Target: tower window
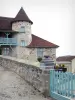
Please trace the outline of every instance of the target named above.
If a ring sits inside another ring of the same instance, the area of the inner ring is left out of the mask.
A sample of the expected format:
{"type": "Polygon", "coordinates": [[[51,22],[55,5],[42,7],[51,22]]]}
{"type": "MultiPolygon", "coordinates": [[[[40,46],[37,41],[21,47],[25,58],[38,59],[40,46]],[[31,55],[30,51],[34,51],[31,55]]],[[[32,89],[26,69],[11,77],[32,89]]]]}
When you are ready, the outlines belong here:
{"type": "Polygon", "coordinates": [[[21,26],[20,30],[19,31],[19,32],[24,33],[25,33],[25,26],[21,26]]]}
{"type": "Polygon", "coordinates": [[[21,40],[21,46],[25,46],[25,40],[21,40]]]}

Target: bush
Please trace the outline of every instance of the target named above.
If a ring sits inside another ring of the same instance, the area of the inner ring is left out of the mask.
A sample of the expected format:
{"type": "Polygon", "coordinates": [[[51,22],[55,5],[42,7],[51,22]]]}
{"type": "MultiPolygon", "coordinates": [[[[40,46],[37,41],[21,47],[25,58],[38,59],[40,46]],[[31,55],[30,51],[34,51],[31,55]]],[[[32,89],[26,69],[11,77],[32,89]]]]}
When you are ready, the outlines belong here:
{"type": "Polygon", "coordinates": [[[57,65],[56,64],[55,69],[59,69],[59,66],[57,65]]]}
{"type": "Polygon", "coordinates": [[[36,59],[40,62],[42,61],[42,58],[40,57],[36,59]]]}
{"type": "Polygon", "coordinates": [[[62,64],[62,68],[66,67],[64,66],[66,65],[62,64]]]}

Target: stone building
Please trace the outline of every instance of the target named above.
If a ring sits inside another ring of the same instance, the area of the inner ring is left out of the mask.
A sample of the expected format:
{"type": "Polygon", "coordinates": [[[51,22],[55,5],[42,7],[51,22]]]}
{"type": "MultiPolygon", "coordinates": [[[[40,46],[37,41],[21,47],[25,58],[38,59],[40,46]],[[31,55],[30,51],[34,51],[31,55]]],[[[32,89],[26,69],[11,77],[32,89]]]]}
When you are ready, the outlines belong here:
{"type": "Polygon", "coordinates": [[[3,55],[11,56],[24,59],[37,60],[38,57],[48,56],[52,57],[55,62],[56,59],[56,48],[58,48],[58,45],[55,44],[47,41],[39,37],[32,34],[31,30],[31,26],[33,23],[29,18],[23,8],[21,7],[20,11],[18,13],[15,18],[4,17],[0,17],[0,54],[3,55]]]}

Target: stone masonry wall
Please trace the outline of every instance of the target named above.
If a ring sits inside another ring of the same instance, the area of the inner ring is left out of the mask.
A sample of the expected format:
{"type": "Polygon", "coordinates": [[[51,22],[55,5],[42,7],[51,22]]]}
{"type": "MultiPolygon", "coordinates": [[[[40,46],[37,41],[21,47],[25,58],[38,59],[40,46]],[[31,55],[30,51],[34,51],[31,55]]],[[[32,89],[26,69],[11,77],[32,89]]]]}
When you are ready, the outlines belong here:
{"type": "Polygon", "coordinates": [[[24,53],[21,52],[24,52],[25,49],[26,48],[21,46],[21,41],[24,40],[25,42],[25,46],[27,46],[31,43],[32,39],[31,32],[31,24],[28,22],[22,21],[18,21],[20,22],[14,22],[12,25],[12,30],[17,31],[19,32],[19,33],[14,34],[13,37],[14,38],[16,38],[18,43],[17,47],[13,48],[14,50],[12,51],[12,57],[14,54],[15,56],[14,52],[13,51],[15,51],[16,50],[17,51],[16,54],[18,58],[19,58],[23,57],[24,53]],[[20,32],[18,31],[20,31],[21,27],[25,27],[25,32],[23,33],[20,32]]]}
{"type": "MultiPolygon", "coordinates": [[[[37,48],[22,48],[24,49],[20,48],[18,49],[21,54],[17,54],[19,55],[18,58],[20,58],[30,60],[37,61],[37,57],[38,59],[37,54],[37,48]]],[[[54,48],[43,48],[43,56],[46,55],[50,55],[48,56],[52,57],[52,58],[56,63],[56,49],[54,48]]]]}
{"type": "Polygon", "coordinates": [[[32,39],[31,34],[31,24],[29,22],[21,21],[23,22],[19,21],[21,22],[16,22],[12,24],[12,30],[17,31],[20,33],[18,33],[13,35],[13,37],[17,38],[18,44],[18,46],[21,46],[21,40],[25,40],[27,46],[28,45],[30,44],[32,39]],[[25,27],[25,33],[24,33],[19,32],[20,30],[20,29],[22,26],[25,27]]]}
{"type": "MultiPolygon", "coordinates": [[[[22,47],[21,44],[21,40],[25,40],[27,46],[28,45],[30,44],[32,40],[31,29],[31,24],[28,22],[22,21],[18,21],[20,22],[14,22],[12,25],[12,30],[17,31],[19,31],[22,25],[23,26],[25,27],[25,33],[18,33],[13,35],[13,39],[14,37],[17,38],[18,44],[18,46],[16,47],[12,47],[13,51],[12,49],[12,56],[17,56],[17,58],[27,59],[30,60],[37,61],[37,48],[30,48],[22,47]]],[[[48,55],[53,58],[54,61],[56,61],[56,48],[43,48],[44,53],[43,51],[43,56],[46,55],[48,55]]]]}
{"type": "Polygon", "coordinates": [[[46,93],[44,92],[48,93],[46,95],[50,94],[49,93],[49,71],[44,71],[37,67],[27,63],[26,64],[24,60],[17,59],[12,57],[8,57],[0,56],[0,66],[1,66],[12,71],[13,71],[19,75],[30,84],[37,89],[42,93],[46,93]]]}

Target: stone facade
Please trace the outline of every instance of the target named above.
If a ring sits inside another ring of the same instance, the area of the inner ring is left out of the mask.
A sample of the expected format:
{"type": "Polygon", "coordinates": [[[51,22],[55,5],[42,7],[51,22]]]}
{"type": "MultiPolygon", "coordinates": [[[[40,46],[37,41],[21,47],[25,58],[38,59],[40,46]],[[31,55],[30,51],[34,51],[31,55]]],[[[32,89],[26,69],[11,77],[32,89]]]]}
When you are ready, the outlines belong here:
{"type": "Polygon", "coordinates": [[[12,24],[12,30],[16,31],[20,31],[21,27],[25,27],[25,33],[17,33],[16,36],[14,35],[13,37],[16,37],[18,42],[19,47],[21,44],[21,40],[25,40],[27,46],[28,45],[30,44],[32,39],[31,36],[31,24],[27,22],[23,21],[22,22],[20,21],[21,22],[16,22],[12,24]]]}
{"type": "MultiPolygon", "coordinates": [[[[22,48],[24,49],[20,48],[17,47],[18,51],[19,49],[19,54],[17,54],[18,56],[18,58],[26,59],[27,60],[32,60],[30,61],[34,60],[32,61],[37,61],[38,56],[37,55],[37,48],[22,48]]],[[[54,48],[50,48],[46,49],[48,48],[43,48],[43,56],[48,55],[51,57],[52,57],[52,58],[56,63],[56,49],[54,48]]]]}
{"type": "MultiPolygon", "coordinates": [[[[30,48],[22,47],[20,43],[21,43],[21,40],[25,40],[27,46],[28,45],[30,44],[32,40],[31,31],[31,24],[27,22],[23,21],[21,22],[16,22],[12,24],[12,30],[16,31],[20,31],[18,30],[22,27],[20,26],[25,26],[25,33],[18,33],[13,35],[13,37],[16,37],[18,42],[18,46],[16,47],[12,47],[12,56],[16,56],[16,57],[24,59],[37,61],[37,48],[30,48]]],[[[54,48],[43,48],[43,56],[46,55],[48,55],[53,58],[54,61],[56,61],[56,49],[54,48]]]]}
{"type": "Polygon", "coordinates": [[[44,93],[46,91],[48,96],[49,92],[49,88],[50,90],[49,85],[49,78],[50,74],[49,76],[49,71],[44,71],[37,67],[26,63],[25,62],[24,60],[17,59],[12,57],[8,57],[0,56],[0,66],[1,66],[16,73],[20,76],[30,84],[37,89],[42,93],[44,93]]]}
{"type": "Polygon", "coordinates": [[[13,35],[13,39],[15,37],[17,39],[18,45],[16,47],[12,47],[12,56],[14,56],[14,55],[19,58],[23,58],[23,57],[25,53],[24,52],[26,51],[24,46],[23,48],[21,45],[21,40],[24,40],[25,42],[25,46],[29,45],[30,44],[32,40],[31,31],[31,24],[27,22],[23,21],[19,21],[21,22],[16,22],[12,24],[12,30],[16,31],[20,31],[21,26],[22,27],[25,27],[25,33],[20,33],[20,32],[16,34],[13,35]],[[14,53],[14,51],[15,51],[15,52],[14,53]]]}
{"type": "Polygon", "coordinates": [[[56,48],[44,48],[44,51],[43,56],[45,55],[49,55],[56,63],[56,48]]]}
{"type": "MultiPolygon", "coordinates": [[[[12,38],[16,38],[18,43],[18,45],[16,46],[8,46],[9,50],[9,54],[8,55],[10,56],[19,58],[28,60],[32,60],[37,61],[37,48],[28,48],[24,47],[30,44],[32,40],[31,28],[31,24],[28,22],[22,21],[18,21],[20,22],[14,22],[12,25],[12,30],[16,31],[20,31],[20,29],[23,25],[25,28],[25,33],[19,33],[21,32],[13,34],[12,37],[12,38]],[[26,44],[27,45],[23,46],[21,46],[21,40],[24,40],[26,44]]],[[[42,48],[43,50],[43,56],[46,55],[48,55],[53,58],[54,61],[56,61],[56,48],[42,48]]],[[[4,45],[3,48],[5,48],[4,45]]]]}

